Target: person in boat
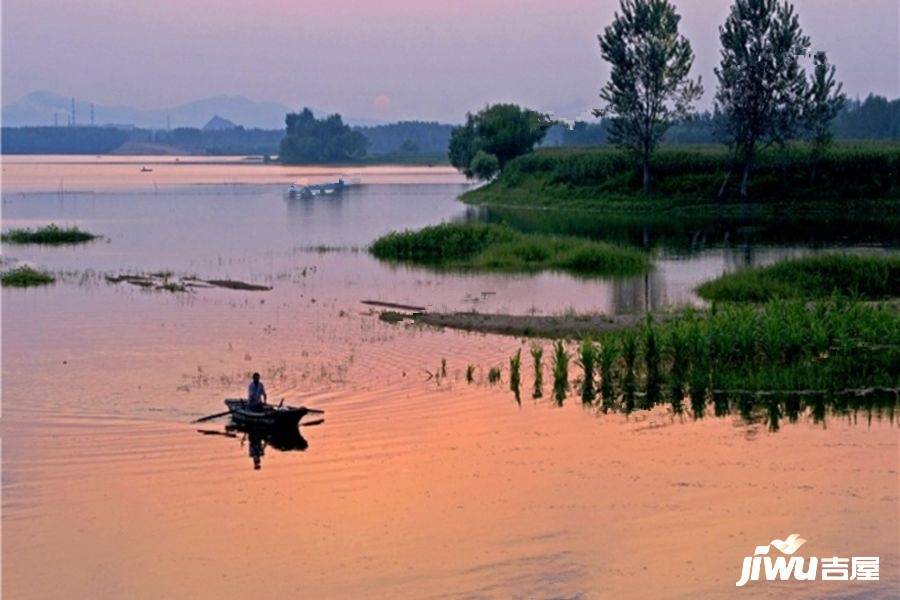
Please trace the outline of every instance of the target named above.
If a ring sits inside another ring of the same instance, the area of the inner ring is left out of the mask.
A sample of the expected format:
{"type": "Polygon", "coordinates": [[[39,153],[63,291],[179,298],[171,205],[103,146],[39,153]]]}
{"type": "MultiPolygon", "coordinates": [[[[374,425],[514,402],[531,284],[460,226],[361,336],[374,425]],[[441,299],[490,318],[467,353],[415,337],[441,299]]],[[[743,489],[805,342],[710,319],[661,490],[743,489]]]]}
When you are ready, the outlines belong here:
{"type": "Polygon", "coordinates": [[[265,388],[260,379],[260,374],[256,371],[252,376],[252,380],[248,388],[248,407],[251,409],[262,409],[267,400],[267,396],[265,388]]]}

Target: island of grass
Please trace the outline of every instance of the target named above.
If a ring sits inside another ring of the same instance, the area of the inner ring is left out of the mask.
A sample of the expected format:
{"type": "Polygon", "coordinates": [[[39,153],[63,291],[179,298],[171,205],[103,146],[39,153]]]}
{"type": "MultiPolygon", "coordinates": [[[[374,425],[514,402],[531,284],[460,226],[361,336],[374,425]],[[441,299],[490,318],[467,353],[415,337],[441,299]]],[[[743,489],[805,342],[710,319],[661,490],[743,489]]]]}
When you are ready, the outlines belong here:
{"type": "Polygon", "coordinates": [[[21,244],[66,245],[84,243],[97,239],[97,235],[81,230],[74,226],[65,228],[61,228],[54,224],[34,229],[13,229],[3,233],[0,237],[4,243],[21,244]]]}
{"type": "Polygon", "coordinates": [[[0,283],[4,287],[19,287],[21,288],[45,285],[54,283],[55,279],[52,274],[26,266],[22,266],[5,271],[0,274],[0,283]]]}
{"type": "Polygon", "coordinates": [[[620,276],[642,274],[651,268],[650,257],[641,251],[579,238],[522,233],[501,225],[477,223],[447,223],[414,231],[394,232],[381,237],[374,242],[370,250],[379,259],[411,263],[438,268],[509,272],[536,272],[546,270],[562,271],[583,276],[620,276]]]}
{"type": "Polygon", "coordinates": [[[654,154],[651,165],[651,192],[644,195],[635,159],[627,153],[610,147],[542,149],[510,161],[494,181],[464,194],[462,199],[468,203],[501,207],[610,211],[628,211],[707,212],[714,208],[723,212],[744,210],[750,204],[772,210],[796,210],[819,213],[836,209],[895,206],[900,200],[900,143],[861,142],[857,143],[837,143],[823,156],[816,158],[804,144],[794,144],[784,149],[768,149],[758,155],[751,180],[749,201],[737,198],[734,191],[720,198],[719,193],[723,181],[733,162],[725,147],[709,145],[684,145],[664,147],[654,154]]]}
{"type": "Polygon", "coordinates": [[[775,299],[795,299],[808,300],[821,299],[837,296],[845,296],[866,300],[879,300],[900,297],[900,255],[858,255],[831,253],[781,261],[770,266],[745,268],[702,284],[697,289],[698,296],[711,301],[750,302],[764,302],[775,299]]]}

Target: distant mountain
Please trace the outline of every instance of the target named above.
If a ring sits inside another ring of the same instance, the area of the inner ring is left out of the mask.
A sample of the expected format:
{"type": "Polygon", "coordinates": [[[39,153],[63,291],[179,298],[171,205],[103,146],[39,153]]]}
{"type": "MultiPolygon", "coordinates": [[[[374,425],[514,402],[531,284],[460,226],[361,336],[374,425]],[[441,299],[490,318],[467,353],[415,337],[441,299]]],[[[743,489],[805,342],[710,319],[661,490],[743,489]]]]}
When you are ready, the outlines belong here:
{"type": "Polygon", "coordinates": [[[220,131],[229,130],[237,128],[237,125],[231,121],[223,118],[218,115],[215,115],[201,128],[205,131],[220,131]]]}
{"type": "MultiPolygon", "coordinates": [[[[219,95],[167,108],[144,110],[128,106],[94,105],[94,123],[98,125],[110,124],[153,129],[164,129],[168,127],[203,127],[215,116],[246,128],[283,129],[285,116],[292,108],[275,102],[256,102],[241,96],[219,95]]],[[[29,94],[17,101],[2,107],[2,125],[6,127],[54,125],[54,114],[59,125],[63,126],[68,123],[72,99],[47,91],[37,91],[29,94]]],[[[91,102],[75,99],[75,124],[86,125],[91,124],[91,102]]],[[[369,119],[344,118],[345,122],[355,125],[369,125],[376,122],[369,119]]],[[[318,115],[323,111],[315,110],[318,115]]]]}

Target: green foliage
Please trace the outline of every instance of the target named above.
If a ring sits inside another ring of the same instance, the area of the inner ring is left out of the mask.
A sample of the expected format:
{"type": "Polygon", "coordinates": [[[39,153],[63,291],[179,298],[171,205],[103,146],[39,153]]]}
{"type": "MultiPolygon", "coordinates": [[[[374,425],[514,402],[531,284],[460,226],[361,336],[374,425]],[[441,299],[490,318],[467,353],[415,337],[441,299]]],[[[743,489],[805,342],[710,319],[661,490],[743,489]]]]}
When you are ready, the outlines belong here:
{"type": "Polygon", "coordinates": [[[678,30],[679,17],[673,5],[667,0],[621,0],[621,14],[617,13],[612,24],[599,37],[602,57],[611,65],[610,78],[599,95],[605,104],[594,112],[596,116],[612,117],[610,141],[638,155],[642,165],[644,193],[649,191],[649,159],[668,128],[676,121],[687,117],[693,102],[703,94],[700,82],[687,79],[694,59],[690,43],[678,30]]]}
{"type": "Polygon", "coordinates": [[[500,170],[500,164],[496,155],[487,153],[480,149],[473,158],[469,166],[472,176],[481,180],[489,180],[495,176],[500,170]]]}
{"type": "MultiPolygon", "coordinates": [[[[795,137],[802,128],[804,114],[807,110],[808,86],[805,72],[799,62],[810,46],[810,40],[802,31],[792,5],[785,0],[734,0],[729,16],[719,30],[722,47],[720,65],[715,70],[719,85],[715,98],[715,113],[721,117],[721,130],[724,141],[733,149],[736,160],[740,162],[743,172],[740,185],[740,196],[748,196],[749,177],[758,144],[783,143],[795,137]]],[[[722,194],[726,191],[727,178],[722,187],[722,194]]]]}
{"type": "Polygon", "coordinates": [[[449,145],[449,155],[451,164],[470,178],[477,177],[483,179],[493,176],[496,170],[489,173],[488,166],[492,165],[495,158],[499,171],[513,158],[531,152],[536,144],[542,139],[552,123],[547,115],[511,104],[494,104],[475,114],[469,113],[465,124],[455,128],[451,133],[449,145]],[[477,165],[473,163],[480,152],[487,156],[480,157],[477,165]],[[479,166],[479,171],[475,171],[475,166],[479,166]]]}
{"type": "Polygon", "coordinates": [[[60,245],[84,243],[95,239],[99,236],[81,230],[76,227],[61,228],[54,224],[34,229],[13,229],[3,233],[0,237],[3,242],[15,244],[29,244],[60,245]]]}
{"type": "Polygon", "coordinates": [[[533,359],[534,367],[534,384],[532,397],[536,399],[543,397],[543,370],[542,366],[543,348],[540,344],[532,344],[530,351],[533,359]]]}
{"type": "Polygon", "coordinates": [[[501,379],[501,371],[500,367],[491,367],[488,372],[488,382],[492,385],[499,383],[501,379]]]}
{"type": "MultiPolygon", "coordinates": [[[[718,194],[722,179],[732,165],[731,155],[724,148],[712,146],[676,146],[661,148],[650,160],[654,175],[654,191],[648,196],[641,195],[641,177],[627,153],[607,148],[566,148],[544,149],[511,161],[494,182],[465,194],[463,199],[473,203],[594,209],[613,208],[630,210],[667,209],[680,206],[717,205],[725,204],[718,194]]],[[[884,143],[835,143],[821,156],[815,156],[810,145],[792,144],[782,149],[771,149],[757,153],[755,164],[754,203],[774,205],[797,201],[819,206],[826,202],[842,202],[900,197],[900,145],[884,143]],[[810,180],[814,166],[817,173],[815,181],[810,180]]]]}
{"type": "Polygon", "coordinates": [[[812,146],[814,155],[818,157],[825,151],[830,144],[833,136],[831,128],[831,123],[843,107],[846,99],[841,90],[843,85],[835,81],[835,66],[829,64],[825,52],[817,52],[814,57],[814,70],[811,78],[808,102],[804,117],[807,136],[812,146]]]}
{"type": "Polygon", "coordinates": [[[579,349],[580,353],[579,365],[583,368],[583,378],[581,392],[583,402],[590,403],[594,400],[596,393],[594,382],[595,365],[599,354],[597,346],[589,337],[585,337],[582,341],[579,349]]]}
{"type": "Polygon", "coordinates": [[[0,273],[0,283],[4,287],[30,287],[50,284],[54,282],[55,278],[49,273],[31,268],[27,266],[23,266],[12,269],[0,273]]]}
{"type": "Polygon", "coordinates": [[[704,299],[716,301],[748,302],[763,302],[775,299],[795,298],[808,300],[829,298],[838,295],[873,300],[900,297],[900,255],[872,255],[824,254],[782,261],[770,266],[745,268],[702,284],[697,289],[697,293],[704,299]]]}
{"type": "Polygon", "coordinates": [[[368,142],[364,135],[344,124],[340,115],[335,114],[323,119],[316,119],[311,110],[306,108],[300,113],[289,113],[286,117],[286,132],[280,146],[280,161],[286,164],[313,164],[351,162],[365,157],[368,142]]]}
{"type": "Polygon", "coordinates": [[[510,390],[514,392],[517,402],[520,398],[521,370],[521,349],[518,349],[516,353],[509,358],[510,366],[510,390]]]}
{"type": "Polygon", "coordinates": [[[515,272],[531,272],[543,270],[558,270],[583,275],[621,275],[642,273],[650,268],[650,259],[639,251],[603,243],[571,237],[561,237],[520,233],[504,226],[474,223],[447,223],[414,231],[394,232],[377,239],[370,250],[379,259],[406,261],[444,268],[471,268],[479,270],[515,272]]]}
{"type": "Polygon", "coordinates": [[[474,376],[475,366],[471,364],[466,366],[466,371],[465,375],[467,383],[472,383],[474,380],[474,376]]]}
{"type": "Polygon", "coordinates": [[[553,363],[552,367],[554,382],[554,398],[560,406],[564,401],[569,386],[568,377],[568,372],[569,356],[562,341],[557,341],[554,346],[553,363]]]}

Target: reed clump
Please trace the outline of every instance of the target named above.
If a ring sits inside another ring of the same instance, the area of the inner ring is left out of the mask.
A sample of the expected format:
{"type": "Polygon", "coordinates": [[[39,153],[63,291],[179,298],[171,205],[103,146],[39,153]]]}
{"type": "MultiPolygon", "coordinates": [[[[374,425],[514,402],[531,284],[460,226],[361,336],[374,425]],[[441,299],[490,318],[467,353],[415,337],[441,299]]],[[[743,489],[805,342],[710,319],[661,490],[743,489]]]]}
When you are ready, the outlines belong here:
{"type": "Polygon", "coordinates": [[[555,401],[559,404],[563,404],[569,386],[568,379],[568,367],[570,358],[562,341],[557,341],[554,346],[553,363],[552,367],[554,382],[553,388],[555,401]]]}
{"type": "Polygon", "coordinates": [[[543,396],[543,368],[542,364],[543,348],[540,344],[533,344],[531,347],[530,352],[533,359],[534,369],[534,378],[532,398],[538,399],[543,396]]]}
{"type": "Polygon", "coordinates": [[[4,243],[19,244],[64,245],[83,243],[97,239],[97,235],[82,230],[74,226],[61,228],[54,223],[46,226],[33,229],[26,228],[12,229],[0,234],[0,238],[4,243]]]}
{"type": "Polygon", "coordinates": [[[50,273],[27,266],[20,266],[0,273],[0,283],[4,287],[18,287],[22,288],[45,285],[51,284],[55,282],[55,277],[50,273]]]}

